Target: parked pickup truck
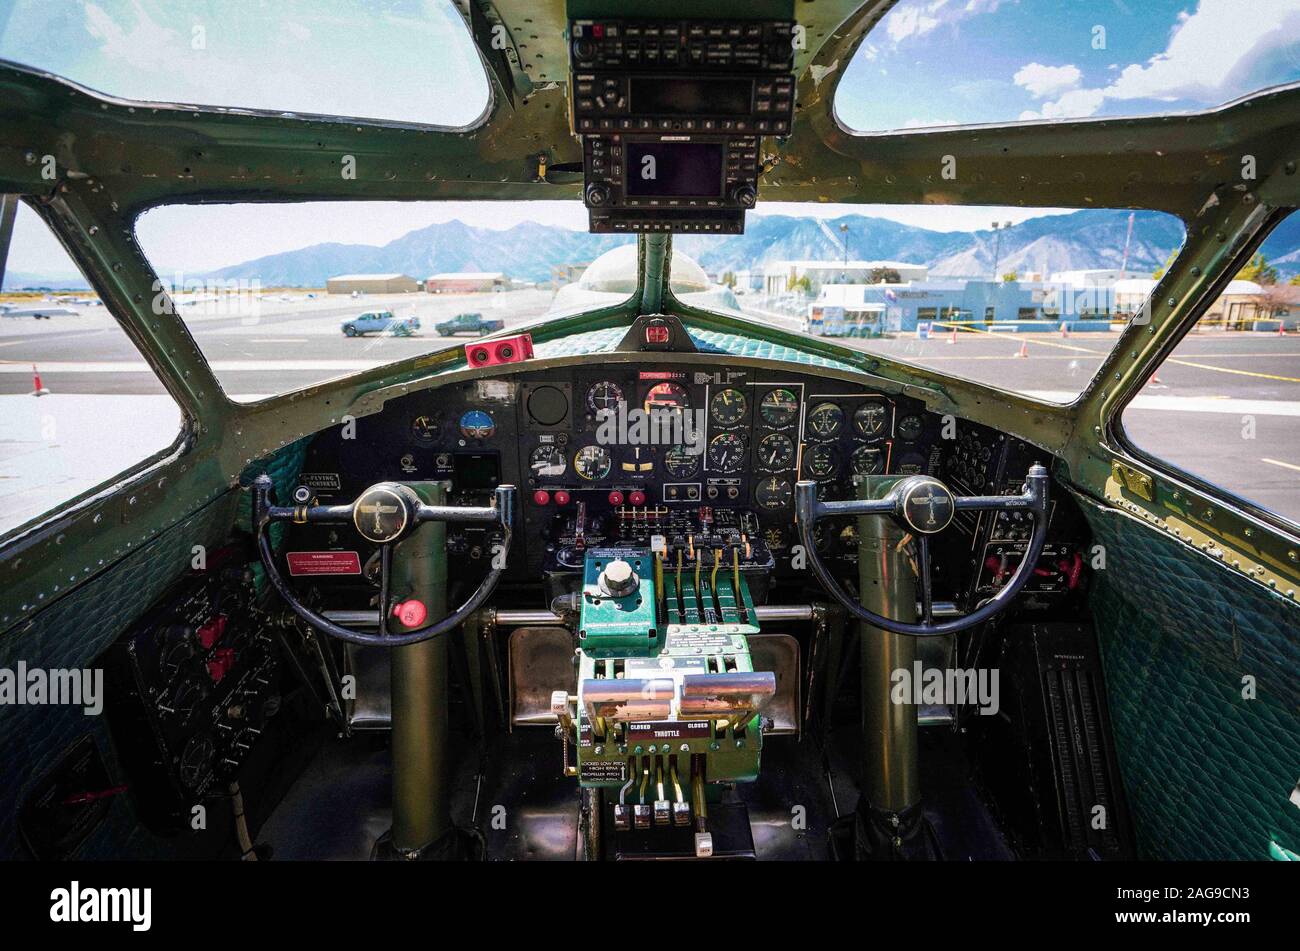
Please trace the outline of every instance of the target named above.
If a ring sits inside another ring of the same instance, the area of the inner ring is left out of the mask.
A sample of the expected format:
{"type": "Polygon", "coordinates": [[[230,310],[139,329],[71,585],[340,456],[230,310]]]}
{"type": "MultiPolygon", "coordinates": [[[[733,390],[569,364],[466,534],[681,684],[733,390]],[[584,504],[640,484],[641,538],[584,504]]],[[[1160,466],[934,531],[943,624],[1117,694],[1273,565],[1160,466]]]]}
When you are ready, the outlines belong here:
{"type": "Polygon", "coordinates": [[[435,325],[436,332],[442,336],[453,336],[458,334],[469,333],[481,336],[501,330],[504,326],[504,321],[500,319],[491,319],[485,318],[479,313],[462,313],[448,320],[435,325]]]}
{"type": "Polygon", "coordinates": [[[367,312],[343,321],[341,325],[342,332],[347,336],[354,337],[370,333],[385,333],[397,336],[410,336],[420,329],[420,322],[418,317],[397,318],[391,311],[381,311],[377,312],[367,312]]]}

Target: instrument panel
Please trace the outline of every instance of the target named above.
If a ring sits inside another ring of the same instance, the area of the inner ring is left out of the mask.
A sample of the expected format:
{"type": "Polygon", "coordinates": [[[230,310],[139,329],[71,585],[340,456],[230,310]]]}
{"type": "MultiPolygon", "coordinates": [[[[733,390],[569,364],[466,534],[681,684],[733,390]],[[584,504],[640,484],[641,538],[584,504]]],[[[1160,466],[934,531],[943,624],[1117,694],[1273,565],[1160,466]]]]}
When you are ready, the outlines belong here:
{"type": "MultiPolygon", "coordinates": [[[[712,538],[720,526],[734,526],[737,537],[762,548],[753,564],[771,563],[778,576],[792,577],[791,552],[797,541],[793,510],[795,482],[812,478],[824,500],[853,498],[858,475],[931,474],[965,494],[1017,490],[1031,461],[1048,461],[1044,453],[985,427],[928,412],[920,400],[790,369],[662,363],[642,361],[505,373],[417,393],[389,402],[381,414],[356,420],[350,439],[339,428],[320,435],[311,445],[294,501],[350,499],[379,480],[448,479],[452,504],[487,504],[498,483],[518,485],[522,509],[507,577],[528,582],[565,565],[563,551],[613,540],[677,533],[712,538]]],[[[957,526],[967,542],[954,541],[935,557],[949,597],[969,596],[1006,576],[1016,527],[964,517],[957,526]],[[985,554],[982,545],[1002,543],[985,554]]],[[[848,578],[857,556],[856,521],[831,519],[817,525],[818,550],[848,578]]],[[[458,570],[468,570],[491,550],[486,528],[452,528],[448,542],[458,570]]],[[[367,551],[338,561],[353,568],[367,563],[367,551]]],[[[315,542],[321,548],[337,547],[344,541],[336,533],[315,542]]]]}

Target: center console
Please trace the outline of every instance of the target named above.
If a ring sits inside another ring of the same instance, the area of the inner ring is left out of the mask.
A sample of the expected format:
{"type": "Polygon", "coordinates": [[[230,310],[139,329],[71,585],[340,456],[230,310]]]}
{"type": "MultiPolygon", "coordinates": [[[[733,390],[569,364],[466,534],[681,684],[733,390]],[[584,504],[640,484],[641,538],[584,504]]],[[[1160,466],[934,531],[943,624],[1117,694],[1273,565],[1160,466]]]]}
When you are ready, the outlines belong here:
{"type": "Polygon", "coordinates": [[[760,136],[789,134],[794,111],[794,24],[788,21],[575,19],[570,22],[571,108],[573,131],[584,139],[584,194],[592,233],[657,232],[737,234],[743,232],[744,214],[757,200],[760,136]]]}

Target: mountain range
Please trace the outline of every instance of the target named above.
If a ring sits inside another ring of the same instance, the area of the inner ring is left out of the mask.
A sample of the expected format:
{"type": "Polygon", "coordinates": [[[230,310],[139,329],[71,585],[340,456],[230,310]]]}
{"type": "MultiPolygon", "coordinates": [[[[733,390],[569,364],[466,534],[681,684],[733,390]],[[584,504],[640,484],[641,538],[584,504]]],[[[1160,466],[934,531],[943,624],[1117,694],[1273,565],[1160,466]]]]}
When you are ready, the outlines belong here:
{"type": "MultiPolygon", "coordinates": [[[[1120,267],[1131,213],[1118,210],[1085,210],[1033,218],[1000,231],[935,231],[864,214],[829,218],[750,214],[743,236],[676,236],[673,244],[715,276],[727,271],[754,270],[777,260],[842,260],[845,255],[841,226],[847,226],[849,259],[900,261],[927,265],[935,278],[992,277],[996,250],[998,274],[1120,267]]],[[[553,266],[591,261],[605,251],[634,239],[621,235],[598,235],[527,221],[506,229],[481,228],[456,220],[416,229],[384,245],[324,243],[245,261],[210,272],[205,278],[259,281],[262,286],[323,287],[328,277],[346,273],[403,273],[420,280],[434,273],[462,271],[503,271],[511,277],[532,282],[550,281],[553,266]]],[[[1183,241],[1183,225],[1174,217],[1157,212],[1135,211],[1128,257],[1128,270],[1145,275],[1162,266],[1183,241]]],[[[1265,242],[1263,252],[1285,280],[1300,271],[1300,213],[1285,219],[1265,242]]],[[[83,281],[15,273],[6,275],[5,287],[42,286],[58,288],[84,285],[83,281]]]]}
{"type": "MultiPolygon", "coordinates": [[[[847,226],[849,259],[901,261],[928,265],[933,277],[992,277],[996,250],[998,272],[1055,271],[1120,267],[1131,213],[1117,210],[1084,210],[1029,219],[1002,231],[942,232],[863,215],[823,218],[750,214],[743,236],[676,236],[674,246],[699,262],[710,274],[757,268],[777,260],[843,260],[842,225],[847,226]]],[[[263,286],[323,286],[329,276],[346,273],[402,273],[420,279],[435,273],[461,271],[503,271],[513,278],[537,282],[550,280],[552,266],[590,261],[605,251],[632,240],[629,236],[597,235],[527,221],[505,230],[475,227],[457,220],[416,229],[383,246],[320,244],[251,260],[212,272],[212,278],[259,280],[263,286]]],[[[1157,212],[1135,211],[1128,257],[1128,270],[1146,274],[1162,266],[1183,241],[1183,225],[1174,217],[1157,212]]],[[[1263,250],[1285,278],[1300,270],[1300,215],[1281,224],[1263,250]]]]}

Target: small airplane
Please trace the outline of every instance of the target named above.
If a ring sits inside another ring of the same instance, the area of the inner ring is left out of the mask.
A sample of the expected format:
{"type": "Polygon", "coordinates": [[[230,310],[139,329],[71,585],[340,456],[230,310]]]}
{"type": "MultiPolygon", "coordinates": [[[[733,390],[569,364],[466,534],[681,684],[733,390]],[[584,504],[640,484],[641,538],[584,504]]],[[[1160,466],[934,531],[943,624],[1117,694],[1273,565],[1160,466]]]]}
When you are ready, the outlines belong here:
{"type": "Polygon", "coordinates": [[[79,312],[65,307],[53,307],[44,305],[36,307],[20,307],[9,304],[0,304],[0,317],[12,318],[31,317],[35,319],[48,319],[54,316],[79,316],[79,312]]]}

